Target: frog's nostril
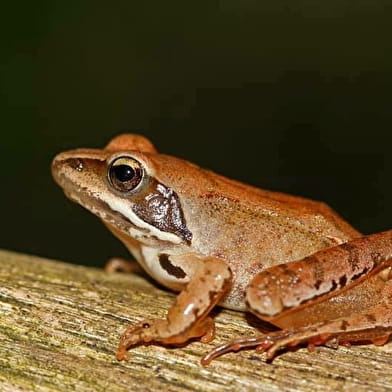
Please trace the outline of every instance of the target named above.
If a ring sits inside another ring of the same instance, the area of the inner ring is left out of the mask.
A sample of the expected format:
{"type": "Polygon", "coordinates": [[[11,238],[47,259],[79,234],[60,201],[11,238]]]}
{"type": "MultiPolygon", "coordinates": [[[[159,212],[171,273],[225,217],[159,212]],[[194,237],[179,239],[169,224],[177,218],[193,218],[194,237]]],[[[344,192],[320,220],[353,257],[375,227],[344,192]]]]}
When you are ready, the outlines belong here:
{"type": "Polygon", "coordinates": [[[70,157],[68,153],[66,151],[65,153],[61,153],[56,156],[55,157],[52,162],[52,170],[55,172],[60,172],[67,168],[70,168],[74,170],[81,171],[83,170],[85,165],[84,164],[83,160],[79,158],[70,157]]]}
{"type": "Polygon", "coordinates": [[[83,171],[84,167],[83,161],[81,159],[77,158],[70,158],[68,161],[69,166],[70,166],[74,169],[80,172],[83,171]]]}

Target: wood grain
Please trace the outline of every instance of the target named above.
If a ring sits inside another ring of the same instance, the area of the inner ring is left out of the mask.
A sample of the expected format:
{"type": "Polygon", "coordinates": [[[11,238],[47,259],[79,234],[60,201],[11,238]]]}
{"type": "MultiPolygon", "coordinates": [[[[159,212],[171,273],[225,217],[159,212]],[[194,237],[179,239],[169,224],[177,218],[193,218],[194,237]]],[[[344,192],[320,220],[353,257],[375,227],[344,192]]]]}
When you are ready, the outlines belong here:
{"type": "Polygon", "coordinates": [[[170,391],[259,391],[392,391],[392,343],[380,347],[368,346],[333,349],[319,348],[313,353],[305,349],[283,353],[271,363],[266,363],[264,356],[248,351],[227,355],[214,361],[209,367],[203,368],[199,362],[202,355],[212,347],[238,336],[258,333],[257,329],[249,325],[249,318],[241,313],[223,310],[216,313],[217,337],[211,345],[193,342],[181,348],[168,348],[150,345],[133,348],[130,362],[117,362],[114,356],[119,336],[128,324],[150,317],[163,317],[174,298],[173,294],[159,288],[145,277],[135,274],[108,274],[103,271],[0,250],[0,391],[170,391]]]}

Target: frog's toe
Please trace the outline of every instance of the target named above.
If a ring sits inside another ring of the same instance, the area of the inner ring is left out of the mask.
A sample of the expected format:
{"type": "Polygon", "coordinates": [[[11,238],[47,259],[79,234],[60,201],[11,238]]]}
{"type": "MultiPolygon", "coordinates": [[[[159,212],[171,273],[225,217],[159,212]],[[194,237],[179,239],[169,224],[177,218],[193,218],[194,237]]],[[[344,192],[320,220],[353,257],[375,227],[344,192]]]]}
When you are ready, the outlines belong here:
{"type": "Polygon", "coordinates": [[[267,353],[268,358],[272,358],[279,349],[296,344],[296,340],[290,338],[293,332],[283,330],[261,335],[256,337],[251,337],[239,338],[215,348],[204,356],[201,360],[202,365],[205,366],[209,364],[212,360],[229,352],[235,352],[244,349],[254,348],[257,353],[267,353]]]}
{"type": "Polygon", "coordinates": [[[129,358],[129,354],[126,348],[124,347],[119,347],[116,354],[116,359],[119,361],[127,361],[129,358]]]}
{"type": "Polygon", "coordinates": [[[121,336],[116,356],[117,360],[128,360],[128,355],[127,350],[131,347],[136,345],[140,343],[148,343],[155,339],[156,339],[156,331],[155,324],[157,323],[156,319],[155,321],[146,320],[128,328],[125,331],[121,336]]]}
{"type": "Polygon", "coordinates": [[[225,344],[216,347],[204,356],[201,360],[201,364],[204,366],[208,365],[212,360],[225,354],[231,352],[236,352],[242,349],[256,347],[257,350],[260,347],[269,347],[273,344],[268,340],[269,336],[267,335],[262,335],[257,337],[251,337],[239,338],[225,344]]]}
{"type": "Polygon", "coordinates": [[[293,348],[298,346],[302,344],[307,344],[309,351],[312,351],[315,346],[320,345],[327,345],[331,338],[331,334],[327,333],[318,334],[316,331],[310,331],[292,332],[288,331],[286,335],[282,337],[277,339],[268,347],[262,351],[267,353],[267,358],[272,359],[276,356],[277,352],[285,348],[293,348]]]}

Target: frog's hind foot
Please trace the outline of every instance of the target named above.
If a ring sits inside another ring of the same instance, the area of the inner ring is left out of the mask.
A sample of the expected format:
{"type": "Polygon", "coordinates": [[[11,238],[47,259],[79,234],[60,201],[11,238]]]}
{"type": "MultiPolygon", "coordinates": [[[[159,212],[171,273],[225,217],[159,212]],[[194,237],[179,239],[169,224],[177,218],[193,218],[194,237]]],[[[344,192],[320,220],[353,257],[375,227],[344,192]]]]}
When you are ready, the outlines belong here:
{"type": "Polygon", "coordinates": [[[136,261],[129,261],[125,259],[118,257],[114,257],[109,259],[106,263],[104,268],[105,272],[109,273],[120,272],[127,273],[136,272],[140,272],[142,271],[140,267],[136,261]]]}
{"type": "Polygon", "coordinates": [[[231,352],[235,352],[239,351],[243,349],[255,348],[256,352],[264,352],[270,347],[274,345],[279,339],[283,339],[289,335],[291,331],[279,331],[269,334],[265,334],[260,336],[254,337],[249,337],[239,338],[215,348],[207,354],[201,359],[201,364],[206,367],[212,360],[225,354],[231,352]]]}

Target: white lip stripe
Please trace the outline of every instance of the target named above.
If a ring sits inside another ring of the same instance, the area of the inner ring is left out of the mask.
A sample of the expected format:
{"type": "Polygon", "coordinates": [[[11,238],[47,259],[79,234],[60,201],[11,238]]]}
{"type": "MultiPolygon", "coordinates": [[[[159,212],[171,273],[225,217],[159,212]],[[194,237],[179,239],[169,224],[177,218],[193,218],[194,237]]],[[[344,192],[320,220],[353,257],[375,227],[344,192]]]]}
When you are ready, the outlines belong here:
{"type": "MultiPolygon", "coordinates": [[[[145,222],[141,219],[133,212],[128,203],[125,202],[120,199],[112,198],[108,195],[99,195],[109,206],[113,210],[118,212],[124,216],[132,222],[136,226],[142,229],[147,229],[151,235],[155,236],[159,239],[163,241],[167,241],[175,244],[179,244],[183,241],[180,237],[172,233],[165,232],[161,231],[155,227],[145,222]]],[[[130,235],[135,236],[134,229],[130,228],[129,231],[130,235]]]]}

